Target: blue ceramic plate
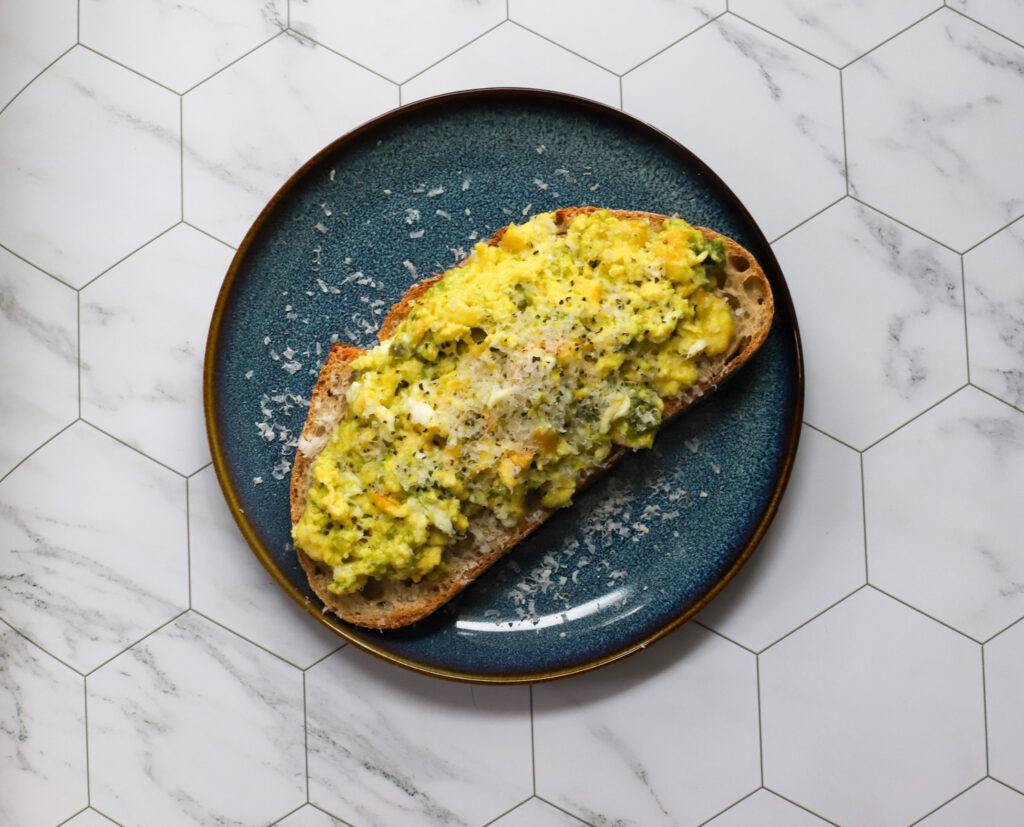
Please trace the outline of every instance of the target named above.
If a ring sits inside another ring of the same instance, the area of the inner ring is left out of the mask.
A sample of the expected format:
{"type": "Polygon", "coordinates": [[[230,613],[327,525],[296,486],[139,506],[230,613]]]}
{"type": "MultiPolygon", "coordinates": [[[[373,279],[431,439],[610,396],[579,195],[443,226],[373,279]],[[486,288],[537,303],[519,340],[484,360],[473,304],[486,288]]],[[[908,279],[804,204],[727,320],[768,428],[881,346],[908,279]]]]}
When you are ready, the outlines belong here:
{"type": "Polygon", "coordinates": [[[609,663],[640,649],[690,618],[733,576],[761,538],[779,503],[796,450],[803,399],[802,364],[796,322],[783,276],[762,233],[734,195],[699,159],[664,135],[614,109],[565,95],[529,90],[480,90],[435,98],[394,110],[332,143],[301,168],[269,203],[246,236],[229,270],[216,305],[208,341],[204,379],[206,419],[217,474],[241,531],[271,576],[309,613],[352,643],[398,664],[435,675],[481,682],[515,682],[560,677],[609,663]],[[768,341],[746,367],[717,393],[664,429],[653,450],[630,455],[443,610],[413,627],[389,632],[363,631],[322,612],[289,543],[289,468],[312,388],[332,340],[370,346],[384,314],[414,281],[454,265],[473,245],[509,222],[562,206],[585,204],[679,215],[735,238],[761,261],[775,290],[777,313],[768,341]]]}

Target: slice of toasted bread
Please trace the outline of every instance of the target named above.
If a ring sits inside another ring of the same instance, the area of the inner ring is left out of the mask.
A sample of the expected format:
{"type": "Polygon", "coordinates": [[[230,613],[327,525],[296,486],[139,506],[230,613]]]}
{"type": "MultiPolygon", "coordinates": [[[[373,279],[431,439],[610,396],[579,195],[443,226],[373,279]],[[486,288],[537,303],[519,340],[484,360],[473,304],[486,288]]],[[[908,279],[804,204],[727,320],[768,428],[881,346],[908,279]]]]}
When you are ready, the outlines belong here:
{"type": "MultiPolygon", "coordinates": [[[[327,589],[333,578],[331,568],[296,549],[313,590],[330,610],[349,623],[370,628],[395,628],[411,624],[437,610],[544,522],[551,512],[539,507],[510,529],[486,512],[474,517],[465,536],[445,550],[446,575],[440,580],[370,582],[358,593],[339,595],[327,589]]],[[[697,384],[664,401],[663,421],[675,416],[742,366],[766,339],[775,309],[768,279],[753,256],[733,240],[724,237],[728,248],[715,293],[728,302],[735,322],[735,336],[729,349],[717,357],[703,357],[697,384]]],[[[310,407],[292,469],[290,504],[292,525],[303,516],[312,479],[314,463],[347,410],[346,393],[351,378],[351,363],[363,352],[357,347],[334,344],[312,393],[310,407]]],[[[385,341],[410,311],[412,303],[443,277],[437,274],[412,286],[387,316],[378,335],[385,341]]],[[[556,225],[564,233],[575,216],[596,210],[590,206],[557,210],[556,225]]],[[[646,212],[612,211],[620,219],[645,218],[657,229],[667,217],[646,212]]],[[[620,448],[598,468],[578,481],[578,489],[608,468],[625,450],[620,448]]],[[[721,237],[716,232],[698,227],[706,238],[721,237]]],[[[495,246],[506,231],[502,228],[490,239],[495,246]]]]}

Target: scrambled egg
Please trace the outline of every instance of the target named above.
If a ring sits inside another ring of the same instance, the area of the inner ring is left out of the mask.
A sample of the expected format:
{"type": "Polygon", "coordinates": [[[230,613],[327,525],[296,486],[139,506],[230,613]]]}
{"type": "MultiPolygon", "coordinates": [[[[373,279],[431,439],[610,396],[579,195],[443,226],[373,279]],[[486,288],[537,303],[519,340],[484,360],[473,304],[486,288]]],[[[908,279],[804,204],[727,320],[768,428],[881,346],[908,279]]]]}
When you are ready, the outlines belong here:
{"type": "Polygon", "coordinates": [[[419,580],[444,573],[446,549],[465,533],[472,516],[485,508],[509,525],[538,505],[554,509],[570,505],[579,477],[605,460],[616,446],[648,448],[662,419],[663,401],[696,382],[698,356],[724,352],[735,327],[727,304],[709,291],[706,269],[725,260],[722,240],[710,242],[684,221],[670,218],[657,233],[645,220],[623,220],[603,211],[577,216],[565,234],[556,235],[554,213],[509,226],[497,247],[478,243],[464,266],[450,271],[414,304],[391,338],[354,361],[346,416],[317,460],[305,514],[292,531],[296,545],[333,568],[332,592],[347,593],[361,589],[369,578],[419,580]]]}

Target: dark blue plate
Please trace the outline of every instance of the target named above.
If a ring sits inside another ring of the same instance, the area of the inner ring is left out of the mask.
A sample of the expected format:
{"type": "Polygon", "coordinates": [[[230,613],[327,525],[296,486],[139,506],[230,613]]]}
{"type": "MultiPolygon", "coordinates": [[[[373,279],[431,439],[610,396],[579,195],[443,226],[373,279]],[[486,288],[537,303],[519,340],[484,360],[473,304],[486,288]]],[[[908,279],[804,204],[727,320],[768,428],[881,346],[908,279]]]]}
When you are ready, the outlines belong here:
{"type": "Polygon", "coordinates": [[[332,143],[302,167],[270,201],[246,236],[227,274],[212,318],[204,372],[205,413],[215,468],[229,505],[248,543],[277,582],[314,617],[354,644],[395,663],[434,675],[480,682],[519,682],[561,677],[609,663],[642,648],[690,618],[724,586],[756,546],[777,509],[797,447],[803,397],[802,361],[796,322],[786,284],[766,239],[734,194],[698,158],[663,134],[609,107],[565,95],[531,90],[479,90],[430,99],[390,112],[332,143]],[[332,339],[369,347],[388,308],[419,278],[447,269],[503,224],[558,207],[585,204],[679,215],[735,238],[762,262],[776,294],[776,318],[767,342],[745,368],[715,394],[663,430],[654,450],[630,455],[438,614],[402,631],[378,632],[355,628],[322,612],[289,543],[289,470],[311,390],[332,339]]]}

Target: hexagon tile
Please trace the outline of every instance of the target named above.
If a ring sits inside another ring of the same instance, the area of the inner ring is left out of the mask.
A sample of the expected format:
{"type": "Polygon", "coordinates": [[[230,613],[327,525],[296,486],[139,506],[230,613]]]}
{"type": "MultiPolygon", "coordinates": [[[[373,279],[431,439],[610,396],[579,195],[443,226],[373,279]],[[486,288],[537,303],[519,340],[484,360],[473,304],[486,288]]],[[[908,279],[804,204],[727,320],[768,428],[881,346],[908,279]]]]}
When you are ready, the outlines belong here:
{"type": "Polygon", "coordinates": [[[219,288],[232,257],[232,249],[189,227],[180,224],[112,269],[81,292],[81,319],[82,417],[161,462],[187,475],[209,461],[202,409],[202,359],[209,322],[219,288]]]}
{"type": "Polygon", "coordinates": [[[984,640],[1024,615],[1024,559],[1020,553],[1024,526],[1020,492],[1024,491],[1024,414],[973,388],[966,388],[868,451],[864,458],[865,498],[869,582],[980,641],[984,640]]]}
{"type": "Polygon", "coordinates": [[[763,653],[760,660],[764,786],[842,825],[910,824],[985,775],[985,745],[980,646],[870,588],[865,588],[763,653]]]}
{"type": "Polygon", "coordinates": [[[532,795],[529,697],[527,687],[474,687],[396,671],[391,666],[348,646],[312,667],[307,673],[306,686],[310,802],[354,824],[378,825],[407,824],[484,824],[532,795]]]}
{"type": "Polygon", "coordinates": [[[258,824],[285,827],[650,827],[968,826],[1024,825],[1024,336],[1024,11],[1021,0],[828,0],[453,0],[359,3],[354,0],[0,0],[0,591],[0,824],[81,827],[157,824],[258,824]],[[202,359],[212,308],[236,247],[267,202],[300,165],[342,134],[401,104],[459,89],[524,85],[581,95],[627,111],[668,133],[708,163],[752,213],[780,262],[800,321],[806,383],[803,431],[785,497],[758,551],[697,618],[636,655],[593,672],[531,687],[463,685],[414,674],[348,646],[278,587],[243,539],[217,482],[202,418],[202,359]]]}
{"type": "Polygon", "coordinates": [[[760,783],[755,657],[713,634],[691,624],[619,667],[570,681],[539,685],[534,690],[536,781],[538,795],[592,823],[649,825],[700,823],[757,788],[760,783]]]}
{"type": "Polygon", "coordinates": [[[730,15],[710,23],[623,77],[623,109],[665,131],[708,163],[740,197],[769,238],[777,236],[845,194],[843,145],[838,71],[761,30],[730,15]],[[686,98],[686,105],[666,106],[664,78],[689,79],[697,91],[686,98]],[[730,66],[729,73],[715,72],[713,81],[703,80],[711,67],[730,66]]]}
{"type": "Polygon", "coordinates": [[[773,245],[793,293],[805,346],[805,364],[808,376],[805,414],[807,421],[856,448],[864,448],[968,381],[960,261],[955,254],[848,197],[794,230],[773,245]]]}
{"type": "Polygon", "coordinates": [[[184,96],[183,108],[184,140],[183,190],[185,219],[227,243],[238,244],[265,203],[297,168],[326,144],[370,118],[398,105],[398,87],[307,39],[291,34],[278,36],[184,96]]]}
{"type": "Polygon", "coordinates": [[[102,57],[80,47],[69,52],[18,96],[0,116],[0,178],[4,186],[4,198],[0,200],[0,243],[40,268],[77,288],[180,219],[180,104],[177,96],[102,57]]]}
{"type": "Polygon", "coordinates": [[[89,671],[188,606],[185,481],[84,423],[77,423],[39,450],[0,483],[0,534],[6,543],[0,561],[0,617],[76,669],[89,671]]]}
{"type": "Polygon", "coordinates": [[[949,10],[941,10],[844,70],[844,101],[851,194],[961,252],[1024,213],[1024,165],[1020,161],[1018,137],[1024,129],[1024,49],[949,10]]]}
{"type": "Polygon", "coordinates": [[[300,671],[191,612],[187,613],[100,668],[87,678],[91,804],[123,823],[158,824],[172,812],[178,824],[269,823],[300,805],[305,799],[305,772],[302,679],[300,671]]]}

